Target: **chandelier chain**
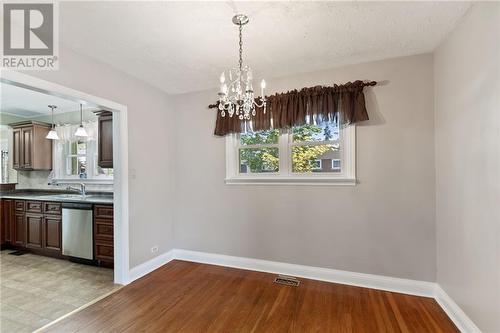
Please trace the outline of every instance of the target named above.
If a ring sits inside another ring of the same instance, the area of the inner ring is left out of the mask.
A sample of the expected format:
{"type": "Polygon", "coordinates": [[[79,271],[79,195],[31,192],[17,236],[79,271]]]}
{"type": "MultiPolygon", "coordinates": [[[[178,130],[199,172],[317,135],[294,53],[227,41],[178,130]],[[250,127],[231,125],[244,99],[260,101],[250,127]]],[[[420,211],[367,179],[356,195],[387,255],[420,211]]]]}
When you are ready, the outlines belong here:
{"type": "Polygon", "coordinates": [[[243,49],[242,33],[243,27],[241,24],[239,27],[239,67],[240,71],[242,71],[243,61],[242,57],[243,49]]]}

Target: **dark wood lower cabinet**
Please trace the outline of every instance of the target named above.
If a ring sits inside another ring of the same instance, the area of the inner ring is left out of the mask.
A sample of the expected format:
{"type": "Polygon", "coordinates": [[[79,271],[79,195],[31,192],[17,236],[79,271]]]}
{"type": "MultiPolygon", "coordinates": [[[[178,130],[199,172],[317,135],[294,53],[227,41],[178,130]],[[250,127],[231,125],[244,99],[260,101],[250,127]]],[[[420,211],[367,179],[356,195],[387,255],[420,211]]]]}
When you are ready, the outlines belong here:
{"type": "Polygon", "coordinates": [[[1,229],[3,233],[2,240],[4,240],[3,247],[10,247],[21,250],[28,250],[41,255],[46,255],[58,257],[63,257],[62,252],[62,234],[61,203],[55,202],[26,201],[22,200],[2,199],[1,229]]]}
{"type": "MultiPolygon", "coordinates": [[[[31,251],[38,254],[62,258],[66,258],[62,253],[62,206],[60,202],[48,202],[1,199],[1,235],[2,247],[11,247],[17,249],[31,251]]],[[[114,230],[113,205],[95,204],[93,212],[94,259],[100,266],[113,267],[114,259],[114,230]]]]}
{"type": "Polygon", "coordinates": [[[43,225],[43,215],[37,214],[26,214],[26,231],[27,229],[26,236],[26,247],[31,248],[42,248],[42,239],[43,235],[42,231],[43,225]]]}
{"type": "Polygon", "coordinates": [[[43,247],[49,250],[61,252],[62,250],[62,228],[61,230],[62,222],[61,217],[55,216],[45,216],[43,223],[43,247]]]}
{"type": "Polygon", "coordinates": [[[94,223],[93,227],[94,233],[94,255],[99,264],[108,267],[112,267],[114,263],[114,245],[113,241],[114,239],[113,230],[114,226],[113,211],[113,205],[94,205],[94,223]]]}
{"type": "Polygon", "coordinates": [[[14,201],[10,199],[1,200],[1,216],[0,231],[1,235],[0,236],[0,241],[1,239],[0,245],[2,248],[8,244],[12,243],[12,238],[14,227],[14,201]]]}
{"type": "Polygon", "coordinates": [[[24,247],[26,244],[26,217],[24,212],[22,212],[16,211],[14,215],[13,241],[13,245],[18,246],[24,247]]]}

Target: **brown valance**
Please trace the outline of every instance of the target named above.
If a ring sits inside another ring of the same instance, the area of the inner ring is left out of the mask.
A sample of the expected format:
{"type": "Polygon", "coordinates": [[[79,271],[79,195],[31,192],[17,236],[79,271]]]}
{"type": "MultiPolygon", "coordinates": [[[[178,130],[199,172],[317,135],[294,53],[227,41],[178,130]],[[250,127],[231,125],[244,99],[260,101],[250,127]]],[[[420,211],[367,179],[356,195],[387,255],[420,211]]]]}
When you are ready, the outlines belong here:
{"type": "MultiPolygon", "coordinates": [[[[251,119],[253,131],[261,130],[289,128],[293,126],[305,124],[308,119],[316,119],[317,122],[338,120],[342,124],[350,124],[360,122],[368,119],[363,90],[364,86],[375,86],[376,82],[364,82],[359,80],[340,85],[326,86],[319,86],[290,91],[273,95],[267,97],[267,109],[264,115],[263,108],[257,108],[256,115],[251,119]]],[[[227,113],[223,118],[218,109],[218,102],[208,107],[217,109],[217,116],[214,135],[222,136],[232,133],[240,133],[245,131],[245,120],[240,120],[237,116],[229,117],[227,113]]]]}

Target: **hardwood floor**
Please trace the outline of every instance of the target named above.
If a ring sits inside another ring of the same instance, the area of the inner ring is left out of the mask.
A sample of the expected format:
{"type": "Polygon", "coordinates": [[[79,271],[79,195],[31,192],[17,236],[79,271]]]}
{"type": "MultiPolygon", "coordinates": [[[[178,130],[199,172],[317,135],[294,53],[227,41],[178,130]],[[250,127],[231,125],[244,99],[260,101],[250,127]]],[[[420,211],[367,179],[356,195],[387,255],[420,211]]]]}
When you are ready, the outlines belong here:
{"type": "Polygon", "coordinates": [[[48,332],[231,332],[459,332],[434,299],[304,279],[298,288],[273,283],[275,275],[271,274],[175,260],[161,268],[125,287],[110,296],[48,328],[48,332]]]}

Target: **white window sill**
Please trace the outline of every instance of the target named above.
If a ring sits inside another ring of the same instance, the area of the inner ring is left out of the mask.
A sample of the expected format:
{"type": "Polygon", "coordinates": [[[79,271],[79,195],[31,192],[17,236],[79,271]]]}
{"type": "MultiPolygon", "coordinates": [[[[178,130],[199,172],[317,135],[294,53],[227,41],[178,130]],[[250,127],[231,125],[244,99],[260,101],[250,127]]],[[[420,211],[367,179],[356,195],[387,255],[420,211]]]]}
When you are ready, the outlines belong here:
{"type": "Polygon", "coordinates": [[[312,177],[301,177],[303,178],[295,177],[234,177],[225,179],[225,184],[230,185],[309,185],[332,186],[354,186],[358,183],[355,178],[334,178],[312,177]]]}

